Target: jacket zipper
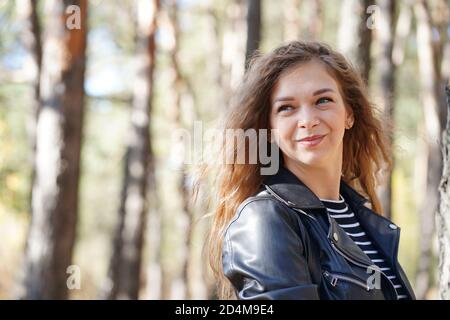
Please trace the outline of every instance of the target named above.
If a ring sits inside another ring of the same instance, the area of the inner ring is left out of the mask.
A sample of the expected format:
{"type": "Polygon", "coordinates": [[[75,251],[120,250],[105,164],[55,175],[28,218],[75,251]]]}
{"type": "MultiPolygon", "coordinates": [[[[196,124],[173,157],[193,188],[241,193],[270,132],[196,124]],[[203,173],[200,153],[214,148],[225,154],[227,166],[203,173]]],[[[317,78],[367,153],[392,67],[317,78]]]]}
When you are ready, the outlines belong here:
{"type": "MultiPolygon", "coordinates": [[[[347,260],[354,264],[363,268],[374,270],[374,271],[379,272],[385,277],[390,284],[395,294],[396,300],[398,300],[398,295],[393,283],[392,282],[383,271],[379,270],[379,268],[375,268],[370,265],[364,264],[366,263],[361,263],[356,261],[341,250],[330,240],[331,247],[338,253],[347,260]]],[[[318,223],[317,219],[303,211],[304,210],[294,208],[294,211],[295,210],[311,218],[316,222],[318,223]]],[[[331,221],[329,216],[327,213],[327,217],[329,222],[329,226],[327,238],[330,239],[331,229],[331,221]]]]}
{"type": "MultiPolygon", "coordinates": [[[[359,264],[360,266],[379,272],[384,275],[385,278],[387,279],[391,286],[395,294],[396,300],[398,300],[398,295],[394,285],[392,282],[385,273],[378,268],[375,268],[370,265],[363,264],[359,264]]],[[[353,259],[336,247],[336,245],[330,240],[330,242],[333,248],[345,258],[351,262],[357,265],[358,265],[358,263],[353,259]]],[[[327,237],[330,239],[331,230],[331,221],[329,216],[327,213],[327,217],[329,221],[329,228],[327,237]]]]}
{"type": "Polygon", "coordinates": [[[334,273],[330,273],[329,271],[324,271],[323,274],[330,282],[334,288],[337,284],[339,280],[341,280],[346,281],[352,283],[361,287],[367,291],[370,291],[370,287],[362,281],[346,276],[334,273]]]}
{"type": "MultiPolygon", "coordinates": [[[[397,263],[398,261],[394,258],[392,267],[395,273],[395,274],[399,274],[398,268],[397,267],[397,263]]],[[[411,297],[408,288],[406,284],[402,279],[401,276],[399,279],[402,285],[405,289],[408,295],[411,297]]],[[[394,249],[394,256],[395,258],[397,256],[398,252],[398,247],[399,243],[397,240],[396,245],[396,247],[394,249]]],[[[387,222],[388,223],[392,223],[391,221],[382,216],[379,216],[379,218],[381,218],[387,222]]],[[[399,238],[399,234],[400,230],[398,227],[396,230],[396,235],[397,239],[399,238]]],[[[364,202],[357,205],[358,208],[363,207],[364,202]]],[[[396,291],[394,286],[394,289],[397,295],[397,299],[398,298],[397,289],[396,291]]],[[[375,214],[374,212],[368,211],[371,214],[375,214]]],[[[393,286],[392,280],[391,282],[390,279],[386,277],[389,280],[393,286]]]]}
{"type": "Polygon", "coordinates": [[[377,272],[380,272],[388,281],[393,289],[393,290],[395,294],[396,300],[398,300],[398,295],[396,290],[392,282],[383,271],[382,271],[377,268],[372,267],[371,265],[361,264],[357,262],[351,258],[339,249],[337,248],[333,242],[331,242],[331,245],[333,249],[346,259],[354,264],[363,268],[365,268],[373,270],[377,272]]]}

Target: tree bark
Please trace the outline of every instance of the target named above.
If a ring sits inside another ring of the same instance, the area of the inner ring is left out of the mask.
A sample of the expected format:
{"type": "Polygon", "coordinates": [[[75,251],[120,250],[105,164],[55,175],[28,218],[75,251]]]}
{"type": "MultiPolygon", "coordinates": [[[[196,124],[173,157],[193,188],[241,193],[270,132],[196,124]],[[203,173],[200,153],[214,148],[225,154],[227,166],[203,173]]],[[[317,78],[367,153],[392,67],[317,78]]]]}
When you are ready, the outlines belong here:
{"type": "Polygon", "coordinates": [[[233,94],[234,90],[239,83],[245,69],[245,61],[246,39],[241,36],[242,30],[246,28],[246,22],[244,1],[240,0],[232,0],[230,4],[222,8],[215,2],[209,11],[213,26],[214,33],[217,40],[216,46],[218,59],[216,59],[215,69],[218,88],[220,88],[219,92],[216,98],[217,105],[224,108],[228,108],[230,98],[233,94]]]}
{"type": "Polygon", "coordinates": [[[450,42],[448,39],[444,45],[443,52],[443,58],[441,66],[441,72],[444,83],[449,83],[450,77],[450,42]]]}
{"type": "Polygon", "coordinates": [[[411,4],[407,1],[401,5],[399,15],[397,21],[395,37],[393,50],[392,57],[395,66],[398,66],[402,64],[404,60],[405,50],[407,37],[408,37],[411,29],[412,15],[411,4]]]}
{"type": "Polygon", "coordinates": [[[338,49],[358,67],[363,78],[368,83],[371,65],[370,53],[372,38],[372,31],[368,26],[368,20],[369,16],[366,12],[367,8],[374,3],[374,0],[366,0],[362,1],[356,0],[344,0],[341,9],[341,21],[338,33],[338,49]],[[358,32],[354,32],[354,30],[358,30],[358,32]]]}
{"type": "Polygon", "coordinates": [[[33,100],[31,104],[30,113],[27,122],[28,137],[30,142],[30,163],[32,168],[31,173],[29,196],[29,203],[30,211],[31,213],[32,201],[32,187],[34,183],[36,171],[34,159],[35,159],[36,149],[36,129],[37,121],[40,109],[40,79],[42,60],[41,26],[38,15],[37,8],[39,1],[33,0],[20,0],[17,4],[19,15],[24,22],[25,26],[22,39],[24,44],[31,56],[33,66],[32,71],[33,100]]]}
{"type": "Polygon", "coordinates": [[[231,4],[226,7],[227,24],[225,28],[223,39],[223,63],[225,68],[222,72],[226,73],[227,77],[226,93],[226,97],[231,96],[239,84],[245,71],[246,61],[246,41],[245,37],[242,37],[242,30],[247,29],[246,16],[246,11],[245,2],[242,0],[233,0],[231,4]]]}
{"type": "MultiPolygon", "coordinates": [[[[180,155],[177,151],[186,149],[186,141],[178,140],[173,146],[172,155],[179,158],[173,162],[177,164],[174,171],[177,176],[177,190],[181,200],[181,208],[177,226],[178,232],[183,238],[180,249],[181,253],[180,261],[181,269],[181,273],[178,279],[178,283],[182,284],[182,292],[178,293],[175,292],[171,295],[183,299],[193,299],[194,295],[193,291],[194,287],[192,271],[194,261],[193,256],[194,254],[192,241],[193,237],[193,216],[194,214],[190,205],[190,178],[186,170],[185,163],[179,160],[180,155]]],[[[186,115],[189,111],[185,108],[186,104],[184,103],[188,97],[192,100],[194,99],[194,92],[188,80],[183,74],[179,60],[179,47],[181,34],[179,24],[179,9],[176,0],[171,3],[169,10],[170,22],[174,41],[170,53],[173,72],[173,83],[172,87],[174,99],[172,117],[172,125],[174,132],[185,127],[182,115],[186,115]]],[[[194,113],[191,118],[195,121],[198,118],[194,107],[192,111],[194,113]]]]}
{"type": "Polygon", "coordinates": [[[153,90],[153,76],[155,65],[155,47],[156,19],[159,7],[159,0],[150,1],[140,0],[137,4],[137,17],[136,56],[137,68],[131,110],[131,127],[128,139],[124,165],[124,177],[119,214],[119,222],[114,241],[113,253],[111,258],[109,274],[110,286],[107,290],[107,299],[138,299],[140,288],[142,252],[148,207],[147,198],[148,188],[151,187],[153,172],[153,156],[150,143],[151,142],[150,131],[153,90]]]}
{"type": "Polygon", "coordinates": [[[247,23],[247,37],[246,54],[245,65],[247,69],[249,61],[255,51],[259,49],[261,40],[261,0],[248,0],[247,23]]]}
{"type": "Polygon", "coordinates": [[[304,26],[304,30],[302,38],[308,39],[309,40],[313,40],[320,39],[320,35],[322,28],[322,20],[323,22],[322,13],[322,5],[321,1],[317,0],[304,0],[304,9],[307,14],[307,16],[303,26],[304,26]]]}
{"type": "Polygon", "coordinates": [[[77,221],[81,142],[84,107],[84,84],[87,23],[87,4],[86,0],[72,1],[54,1],[48,2],[48,26],[44,34],[40,95],[41,104],[37,122],[36,135],[36,157],[35,162],[36,172],[32,194],[32,218],[28,236],[25,263],[25,299],[64,299],[68,297],[67,276],[66,272],[71,263],[77,221]],[[68,29],[66,23],[72,13],[66,13],[66,8],[70,5],[77,5],[80,9],[80,29],[68,29]]]}
{"type": "Polygon", "coordinates": [[[289,0],[286,5],[283,6],[283,14],[284,18],[283,29],[283,33],[284,41],[289,41],[298,40],[300,37],[300,29],[301,25],[300,20],[300,0],[289,0]]]}
{"type": "Polygon", "coordinates": [[[162,290],[163,282],[161,257],[161,242],[162,236],[160,200],[158,198],[156,191],[155,163],[153,162],[150,171],[153,172],[149,181],[153,187],[149,190],[150,202],[152,202],[152,210],[150,210],[149,215],[147,233],[147,240],[149,256],[149,260],[146,272],[146,291],[144,299],[157,300],[162,300],[162,290]]]}
{"type": "Polygon", "coordinates": [[[450,115],[450,86],[446,86],[447,104],[447,117],[446,128],[443,135],[443,145],[442,149],[444,166],[443,167],[443,173],[439,189],[441,198],[440,207],[437,216],[437,229],[439,245],[439,294],[441,299],[446,300],[450,300],[450,115]]]}
{"type": "MultiPolygon", "coordinates": [[[[380,47],[380,55],[378,59],[378,68],[380,73],[381,79],[380,83],[381,89],[382,104],[384,108],[384,122],[386,131],[389,133],[389,145],[393,146],[394,118],[395,94],[395,75],[396,69],[393,60],[393,51],[395,28],[394,18],[396,9],[394,0],[378,0],[377,4],[380,6],[381,15],[380,16],[379,28],[377,30],[377,36],[380,47]]],[[[385,172],[385,182],[380,186],[379,195],[383,210],[383,215],[388,218],[391,218],[392,198],[392,171],[385,172]]],[[[396,163],[392,152],[391,156],[392,164],[396,163]]]]}
{"type": "Polygon", "coordinates": [[[442,171],[442,161],[439,147],[443,125],[442,110],[438,92],[439,84],[439,77],[436,72],[436,66],[435,55],[433,51],[432,34],[432,27],[429,10],[426,2],[422,0],[415,2],[414,10],[417,21],[417,38],[418,48],[419,74],[421,89],[421,101],[425,122],[425,140],[423,144],[423,150],[418,151],[426,156],[426,164],[425,168],[426,182],[423,201],[419,206],[420,226],[420,252],[418,268],[416,276],[416,294],[419,299],[425,298],[430,286],[430,270],[432,263],[432,241],[434,233],[435,214],[437,210],[439,201],[439,194],[438,189],[442,171]]]}
{"type": "Polygon", "coordinates": [[[446,106],[441,109],[447,111],[446,115],[441,115],[441,117],[446,119],[445,128],[442,137],[443,171],[439,188],[440,204],[436,219],[436,226],[438,242],[438,253],[437,251],[439,269],[438,272],[438,289],[440,298],[446,300],[450,300],[450,200],[448,188],[449,172],[450,168],[449,164],[450,158],[449,150],[450,138],[450,114],[449,110],[450,106],[450,43],[447,30],[450,18],[450,4],[444,0],[437,1],[437,6],[434,11],[434,24],[438,30],[440,41],[435,43],[436,71],[439,76],[439,87],[445,87],[445,90],[438,90],[444,94],[441,96],[446,102],[446,106]]]}

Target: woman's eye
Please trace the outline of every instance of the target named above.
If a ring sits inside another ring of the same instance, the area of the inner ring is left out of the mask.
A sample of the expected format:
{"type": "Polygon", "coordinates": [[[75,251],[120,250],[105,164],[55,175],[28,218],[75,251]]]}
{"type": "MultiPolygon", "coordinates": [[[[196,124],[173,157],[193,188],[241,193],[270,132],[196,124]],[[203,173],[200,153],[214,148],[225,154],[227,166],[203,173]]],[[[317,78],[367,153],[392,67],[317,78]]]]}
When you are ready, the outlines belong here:
{"type": "Polygon", "coordinates": [[[323,97],[321,99],[320,97],[317,101],[317,104],[321,104],[330,102],[334,101],[331,98],[323,97]]]}
{"type": "Polygon", "coordinates": [[[289,105],[283,105],[279,107],[278,106],[277,112],[279,112],[288,111],[292,109],[293,107],[289,105]]]}

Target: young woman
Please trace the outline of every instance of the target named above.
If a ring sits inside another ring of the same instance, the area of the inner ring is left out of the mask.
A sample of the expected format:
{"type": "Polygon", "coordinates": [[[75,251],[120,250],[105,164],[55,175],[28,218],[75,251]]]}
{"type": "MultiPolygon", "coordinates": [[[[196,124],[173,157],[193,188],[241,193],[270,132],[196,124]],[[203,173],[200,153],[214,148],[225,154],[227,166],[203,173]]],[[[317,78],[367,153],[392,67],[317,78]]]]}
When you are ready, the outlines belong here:
{"type": "MultiPolygon", "coordinates": [[[[219,283],[219,298],[258,299],[414,299],[414,293],[397,259],[400,228],[381,215],[381,207],[375,192],[377,175],[384,165],[391,166],[382,122],[376,116],[374,106],[369,102],[365,86],[358,73],[344,57],[323,43],[295,41],[253,59],[228,113],[224,129],[268,129],[271,133],[265,142],[259,135],[258,148],[265,144],[265,151],[275,144],[279,149],[278,170],[272,175],[262,175],[263,164],[260,156],[255,163],[223,163],[215,174],[217,189],[217,205],[209,237],[210,261],[219,283]]],[[[229,141],[221,150],[233,154],[251,150],[249,143],[229,145],[229,141]]]]}

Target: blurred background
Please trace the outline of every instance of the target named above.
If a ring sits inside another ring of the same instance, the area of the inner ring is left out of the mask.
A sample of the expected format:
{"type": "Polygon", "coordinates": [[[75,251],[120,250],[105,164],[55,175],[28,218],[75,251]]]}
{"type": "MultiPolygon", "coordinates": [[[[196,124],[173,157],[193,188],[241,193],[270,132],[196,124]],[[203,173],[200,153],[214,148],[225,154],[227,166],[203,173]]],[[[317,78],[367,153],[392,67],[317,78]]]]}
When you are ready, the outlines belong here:
{"type": "MultiPolygon", "coordinates": [[[[132,0],[128,1],[84,0],[0,0],[0,298],[95,299],[214,299],[214,283],[202,250],[214,200],[192,203],[190,196],[194,164],[185,163],[183,155],[192,147],[176,133],[192,131],[196,122],[205,128],[214,128],[220,115],[227,110],[228,103],[245,70],[246,60],[256,50],[266,52],[290,40],[322,40],[339,50],[358,67],[369,86],[371,99],[395,125],[392,139],[394,167],[379,192],[387,216],[402,227],[399,257],[419,299],[438,299],[438,247],[434,215],[439,202],[438,186],[442,173],[442,157],[439,144],[446,119],[445,90],[450,74],[450,51],[449,2],[445,0],[345,0],[341,1],[321,0],[132,0]]],[[[208,197],[207,188],[201,191],[201,197],[208,197]]]]}

